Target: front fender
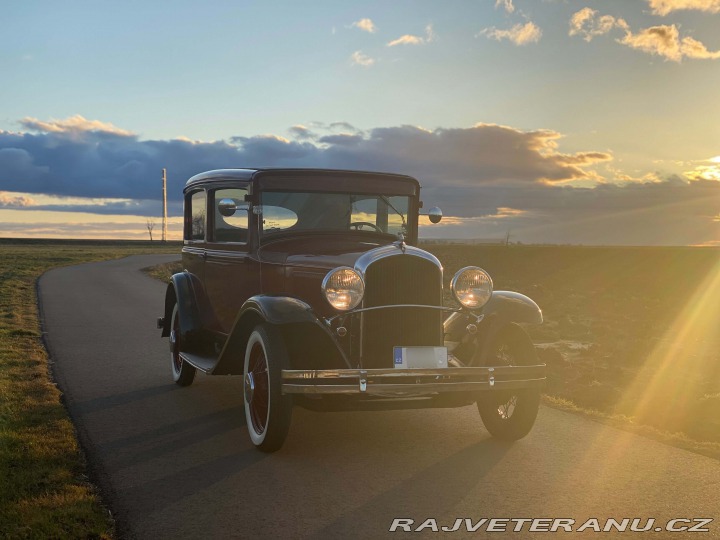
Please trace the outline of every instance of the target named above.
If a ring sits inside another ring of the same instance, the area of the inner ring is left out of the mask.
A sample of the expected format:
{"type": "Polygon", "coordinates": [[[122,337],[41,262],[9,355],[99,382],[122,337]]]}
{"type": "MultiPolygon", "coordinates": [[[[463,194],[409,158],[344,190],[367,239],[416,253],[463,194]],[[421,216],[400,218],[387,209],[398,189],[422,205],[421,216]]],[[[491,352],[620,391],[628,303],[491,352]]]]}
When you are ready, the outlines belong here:
{"type": "Polygon", "coordinates": [[[543,321],[542,312],[538,305],[530,298],[522,294],[510,291],[493,291],[491,298],[483,307],[481,312],[487,318],[495,318],[499,324],[511,322],[533,324],[541,324],[543,321]]]}
{"type": "Polygon", "coordinates": [[[250,298],[244,303],[240,310],[236,319],[235,325],[248,313],[252,312],[261,316],[264,321],[274,324],[282,324],[304,322],[314,322],[319,320],[308,304],[296,298],[284,296],[276,296],[258,295],[250,298]]]}
{"type": "MultiPolygon", "coordinates": [[[[259,295],[250,298],[245,302],[239,311],[231,331],[221,352],[213,374],[242,374],[247,340],[254,328],[259,324],[267,323],[279,326],[291,357],[291,364],[301,361],[303,365],[319,369],[327,363],[333,364],[339,358],[345,358],[342,349],[328,328],[307,303],[292,297],[259,295]]],[[[335,364],[331,367],[339,367],[335,364]]]]}
{"type": "Polygon", "coordinates": [[[445,341],[452,343],[458,343],[462,341],[467,341],[468,335],[467,326],[472,323],[477,325],[478,332],[477,336],[481,341],[492,327],[498,327],[511,322],[530,324],[539,324],[543,322],[542,312],[538,305],[530,298],[520,293],[509,291],[493,291],[491,298],[476,315],[482,316],[481,322],[477,323],[477,317],[466,311],[453,313],[444,322],[445,341]]]}

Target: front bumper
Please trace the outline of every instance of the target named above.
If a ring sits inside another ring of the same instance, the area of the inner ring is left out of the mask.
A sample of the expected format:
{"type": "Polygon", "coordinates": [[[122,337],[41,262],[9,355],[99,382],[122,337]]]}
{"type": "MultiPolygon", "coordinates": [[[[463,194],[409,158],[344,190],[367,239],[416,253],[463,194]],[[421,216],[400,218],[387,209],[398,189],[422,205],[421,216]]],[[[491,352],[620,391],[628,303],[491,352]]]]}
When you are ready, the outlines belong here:
{"type": "Polygon", "coordinates": [[[391,397],[400,397],[430,395],[451,392],[470,392],[535,388],[542,386],[545,381],[545,364],[528,366],[465,367],[454,367],[430,369],[348,369],[326,370],[282,370],[282,393],[287,394],[344,394],[375,395],[391,397]]]}

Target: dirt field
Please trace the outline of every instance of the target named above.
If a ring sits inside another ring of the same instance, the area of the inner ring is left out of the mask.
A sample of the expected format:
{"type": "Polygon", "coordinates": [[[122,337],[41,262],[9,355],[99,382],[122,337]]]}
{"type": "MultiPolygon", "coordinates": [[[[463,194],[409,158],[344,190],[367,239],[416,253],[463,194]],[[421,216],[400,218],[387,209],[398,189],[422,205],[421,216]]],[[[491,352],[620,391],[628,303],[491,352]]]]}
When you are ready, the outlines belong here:
{"type": "Polygon", "coordinates": [[[544,311],[545,324],[528,329],[550,371],[546,394],[566,399],[583,408],[631,417],[634,422],[673,432],[680,431],[700,441],[720,441],[720,249],[713,248],[501,246],[425,246],[444,263],[446,281],[463,265],[477,265],[487,270],[494,279],[496,289],[516,290],[532,297],[544,311]]]}

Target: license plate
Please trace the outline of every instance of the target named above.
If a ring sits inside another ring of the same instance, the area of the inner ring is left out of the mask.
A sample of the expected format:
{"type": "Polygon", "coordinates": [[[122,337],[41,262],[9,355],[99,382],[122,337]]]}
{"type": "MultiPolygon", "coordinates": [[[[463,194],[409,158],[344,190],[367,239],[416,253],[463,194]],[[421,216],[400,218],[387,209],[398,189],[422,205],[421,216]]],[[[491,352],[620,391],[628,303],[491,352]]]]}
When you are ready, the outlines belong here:
{"type": "Polygon", "coordinates": [[[394,349],[394,368],[424,368],[428,369],[437,368],[447,368],[448,355],[446,347],[404,347],[396,346],[394,349]]]}

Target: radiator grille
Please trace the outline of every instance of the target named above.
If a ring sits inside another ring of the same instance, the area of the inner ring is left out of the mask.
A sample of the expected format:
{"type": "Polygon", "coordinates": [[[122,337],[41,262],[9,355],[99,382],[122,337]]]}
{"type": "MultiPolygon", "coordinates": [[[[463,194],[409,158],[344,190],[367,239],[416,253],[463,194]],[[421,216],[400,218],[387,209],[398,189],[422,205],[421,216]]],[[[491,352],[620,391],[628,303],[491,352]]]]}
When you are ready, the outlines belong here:
{"type": "MultiPolygon", "coordinates": [[[[438,310],[413,308],[393,308],[362,313],[362,365],[367,368],[390,368],[393,364],[393,346],[439,346],[443,345],[442,326],[442,311],[438,310]]],[[[362,307],[370,307],[403,304],[442,306],[442,277],[440,268],[430,261],[416,256],[403,254],[384,258],[372,263],[367,269],[365,275],[365,294],[362,307]]]]}

